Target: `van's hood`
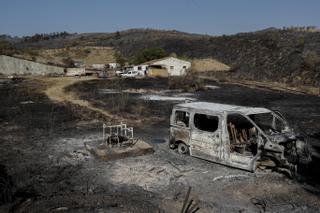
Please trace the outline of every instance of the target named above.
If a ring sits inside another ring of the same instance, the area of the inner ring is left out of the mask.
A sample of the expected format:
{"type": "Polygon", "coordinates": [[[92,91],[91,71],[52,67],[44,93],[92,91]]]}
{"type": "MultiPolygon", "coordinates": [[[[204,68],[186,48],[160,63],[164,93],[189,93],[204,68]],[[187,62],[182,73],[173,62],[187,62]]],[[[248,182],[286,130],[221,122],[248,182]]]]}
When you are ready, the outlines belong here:
{"type": "Polygon", "coordinates": [[[268,135],[268,137],[270,140],[271,141],[278,144],[285,143],[293,141],[294,141],[298,138],[296,136],[293,132],[289,131],[290,132],[280,133],[273,133],[268,135]]]}

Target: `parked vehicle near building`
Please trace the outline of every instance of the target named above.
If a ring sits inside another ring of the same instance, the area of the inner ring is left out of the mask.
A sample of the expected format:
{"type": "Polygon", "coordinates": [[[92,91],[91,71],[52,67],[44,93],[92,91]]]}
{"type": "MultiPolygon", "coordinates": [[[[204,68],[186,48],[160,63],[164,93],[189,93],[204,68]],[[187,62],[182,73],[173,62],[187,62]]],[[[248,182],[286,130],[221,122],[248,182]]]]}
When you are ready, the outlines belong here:
{"type": "Polygon", "coordinates": [[[126,72],[122,70],[118,70],[116,71],[115,72],[116,76],[119,76],[122,77],[120,76],[126,72]]]}
{"type": "Polygon", "coordinates": [[[129,71],[120,75],[122,76],[120,77],[125,78],[134,78],[138,76],[140,74],[136,71],[129,71]]]}
{"type": "Polygon", "coordinates": [[[179,153],[184,154],[188,153],[192,156],[235,167],[254,172],[259,165],[267,165],[279,168],[291,175],[296,171],[297,165],[308,164],[311,160],[311,156],[305,140],[294,133],[281,113],[264,108],[238,106],[203,102],[194,102],[175,105],[172,111],[170,122],[170,148],[175,149],[177,148],[179,153]]]}

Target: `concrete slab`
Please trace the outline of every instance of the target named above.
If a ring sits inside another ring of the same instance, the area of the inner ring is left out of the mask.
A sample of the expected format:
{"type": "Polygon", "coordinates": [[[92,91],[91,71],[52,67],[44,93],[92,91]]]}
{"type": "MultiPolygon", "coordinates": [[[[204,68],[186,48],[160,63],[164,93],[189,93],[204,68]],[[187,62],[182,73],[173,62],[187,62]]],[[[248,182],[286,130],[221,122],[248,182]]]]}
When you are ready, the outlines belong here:
{"type": "Polygon", "coordinates": [[[115,146],[111,148],[106,145],[102,144],[97,146],[90,145],[86,143],[84,145],[86,149],[87,150],[93,155],[99,159],[106,161],[114,160],[123,158],[132,157],[143,155],[150,154],[154,152],[154,150],[152,146],[144,141],[140,140],[136,141],[133,146],[120,146],[122,147],[115,146]]]}

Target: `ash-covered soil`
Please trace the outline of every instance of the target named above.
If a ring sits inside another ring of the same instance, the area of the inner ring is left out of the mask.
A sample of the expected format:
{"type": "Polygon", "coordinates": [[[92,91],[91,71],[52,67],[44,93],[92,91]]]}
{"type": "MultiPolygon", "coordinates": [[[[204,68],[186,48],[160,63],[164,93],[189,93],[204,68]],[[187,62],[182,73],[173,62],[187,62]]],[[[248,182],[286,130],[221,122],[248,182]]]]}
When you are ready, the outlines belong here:
{"type": "Polygon", "coordinates": [[[191,198],[198,201],[200,212],[264,212],[300,212],[304,211],[317,212],[320,208],[319,187],[315,181],[316,173],[312,171],[293,181],[280,174],[270,171],[259,171],[252,173],[227,167],[187,156],[182,156],[168,149],[167,141],[169,134],[169,117],[172,106],[176,103],[188,99],[252,106],[262,106],[281,110],[292,124],[304,134],[313,137],[312,145],[317,146],[320,126],[320,98],[312,96],[298,95],[272,91],[252,89],[244,87],[207,82],[210,87],[205,91],[189,93],[177,90],[169,92],[167,81],[160,79],[128,79],[124,80],[95,80],[80,82],[68,88],[67,91],[73,91],[96,106],[132,121],[136,135],[154,146],[155,154],[104,162],[93,157],[84,148],[84,143],[101,141],[101,118],[79,107],[50,101],[42,92],[43,85],[33,79],[20,82],[1,83],[0,88],[0,134],[0,164],[6,168],[6,172],[11,179],[12,184],[7,184],[8,192],[6,202],[1,202],[0,211],[31,212],[48,212],[52,211],[81,212],[173,212],[180,211],[188,186],[192,187],[191,198]]]}

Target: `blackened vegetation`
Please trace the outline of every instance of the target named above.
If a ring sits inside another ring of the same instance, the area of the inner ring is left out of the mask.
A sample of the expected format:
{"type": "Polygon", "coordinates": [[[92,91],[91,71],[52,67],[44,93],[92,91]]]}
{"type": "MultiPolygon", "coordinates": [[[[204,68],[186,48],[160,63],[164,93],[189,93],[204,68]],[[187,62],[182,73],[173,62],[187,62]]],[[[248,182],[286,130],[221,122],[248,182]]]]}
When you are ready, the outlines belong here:
{"type": "Polygon", "coordinates": [[[161,47],[168,52],[173,52],[193,58],[198,58],[213,57],[233,67],[236,71],[235,76],[242,78],[256,80],[275,80],[279,82],[295,84],[301,84],[317,86],[320,80],[319,71],[319,59],[313,60],[312,65],[307,68],[306,64],[310,57],[318,58],[320,53],[320,33],[312,33],[289,31],[276,31],[271,31],[252,33],[240,34],[229,36],[216,37],[202,36],[175,36],[171,34],[157,39],[144,39],[142,44],[136,41],[129,45],[119,45],[120,50],[127,56],[134,55],[136,49],[138,49],[156,45],[161,47]]]}
{"type": "Polygon", "coordinates": [[[41,90],[44,86],[37,82],[26,80],[24,82],[16,84],[9,84],[1,88],[1,96],[0,119],[3,122],[18,124],[21,128],[19,131],[20,134],[24,134],[26,138],[38,137],[38,135],[46,136],[50,136],[53,134],[61,133],[72,126],[77,119],[81,119],[70,108],[65,105],[53,104],[45,94],[41,93],[41,90]]]}
{"type": "Polygon", "coordinates": [[[170,114],[172,107],[175,103],[170,103],[154,100],[150,101],[139,98],[142,94],[149,94],[149,91],[159,91],[169,89],[169,84],[167,79],[150,79],[146,80],[142,79],[113,79],[111,80],[94,80],[73,85],[65,90],[69,91],[78,92],[81,98],[89,101],[95,106],[129,119],[140,120],[152,120],[152,123],[148,123],[148,125],[169,125],[169,119],[168,115],[170,114]],[[105,88],[112,91],[109,93],[104,93],[105,88]],[[167,123],[163,123],[164,119],[167,123]]]}
{"type": "Polygon", "coordinates": [[[36,42],[46,40],[50,40],[58,38],[64,38],[70,35],[72,35],[65,31],[63,32],[55,32],[47,34],[48,33],[42,33],[38,34],[38,33],[32,36],[27,36],[23,37],[23,41],[26,42],[36,42]]]}
{"type": "Polygon", "coordinates": [[[8,175],[7,170],[5,166],[0,164],[0,206],[4,204],[12,201],[13,197],[13,184],[11,176],[8,175]]]}
{"type": "Polygon", "coordinates": [[[0,203],[7,203],[19,198],[24,200],[36,196],[36,194],[41,192],[45,193],[44,184],[39,177],[54,175],[55,172],[60,175],[62,170],[56,171],[52,167],[50,175],[46,167],[43,167],[43,161],[50,153],[47,152],[50,145],[50,139],[64,135],[69,135],[80,117],[72,109],[65,105],[53,104],[44,94],[40,92],[44,85],[38,82],[30,80],[25,80],[21,82],[13,82],[0,85],[0,98],[1,102],[0,111],[0,133],[1,137],[0,142],[0,165],[0,203]],[[38,161],[38,164],[33,163],[38,161]],[[2,164],[7,166],[5,168],[2,164]]]}
{"type": "MultiPolygon", "coordinates": [[[[9,177],[6,182],[10,183],[10,176],[13,183],[12,193],[8,193],[13,201],[12,211],[17,212],[76,211],[98,211],[103,208],[113,212],[119,210],[119,212],[149,212],[157,211],[161,199],[168,200],[172,198],[166,196],[173,191],[173,187],[160,196],[156,193],[143,190],[140,186],[132,185],[113,185],[108,178],[110,174],[105,163],[94,162],[94,167],[90,167],[92,162],[74,165],[58,159],[60,155],[79,153],[78,146],[82,145],[85,135],[91,135],[87,128],[92,128],[92,124],[85,123],[85,127],[79,129],[77,123],[83,119],[91,121],[95,118],[102,119],[94,114],[90,114],[85,110],[65,104],[58,104],[51,101],[40,91],[44,85],[34,81],[25,80],[21,82],[0,85],[0,136],[0,164],[5,165],[9,177]],[[105,176],[95,176],[103,175],[105,170],[109,173],[105,176]],[[106,185],[100,185],[98,178],[106,185]],[[63,150],[71,146],[71,150],[63,150]]],[[[131,111],[136,113],[137,106],[142,105],[141,115],[135,118],[145,119],[137,129],[148,137],[155,139],[163,139],[168,136],[169,116],[172,108],[173,102],[136,99],[140,92],[147,92],[167,90],[169,85],[165,79],[129,79],[109,80],[94,80],[77,84],[67,89],[78,93],[81,97],[106,110],[112,110],[112,100],[115,107],[118,101],[116,94],[100,93],[104,89],[130,90],[138,92],[128,94],[129,100],[119,111],[113,111],[115,115],[120,115],[132,106],[131,111]],[[150,125],[150,119],[165,118],[154,125],[150,125]]],[[[302,127],[307,134],[316,136],[319,131],[320,99],[313,96],[295,95],[286,93],[257,90],[239,86],[219,84],[210,81],[204,83],[218,85],[218,89],[194,92],[196,98],[212,102],[231,103],[243,105],[262,106],[281,110],[293,125],[302,127]]],[[[304,208],[310,204],[309,198],[291,196],[293,191],[273,194],[259,190],[269,176],[240,181],[234,177],[230,182],[222,181],[216,189],[218,193],[213,202],[204,201],[199,204],[202,210],[205,206],[216,207],[230,213],[230,208],[239,210],[238,204],[242,206],[241,201],[230,199],[230,194],[234,194],[234,190],[253,187],[254,191],[240,193],[248,197],[259,196],[266,201],[264,209],[274,211],[293,209],[300,206],[304,208]]],[[[211,174],[207,179],[197,179],[206,176],[206,170],[215,175],[225,175],[234,170],[196,159],[188,158],[181,158],[167,150],[167,144],[163,144],[165,148],[154,154],[157,163],[157,158],[172,161],[176,172],[188,165],[192,168],[203,168],[204,173],[196,172],[197,181],[203,188],[193,187],[195,194],[205,188],[210,189],[214,187],[211,174]]],[[[266,184],[275,183],[277,187],[285,184],[282,177],[276,177],[268,180],[266,184]]],[[[196,202],[186,202],[186,209],[194,209],[196,202]]],[[[159,167],[158,177],[166,176],[166,170],[159,167]]],[[[136,159],[133,164],[150,160],[143,161],[136,159]]],[[[193,170],[186,167],[186,174],[193,170]]],[[[172,182],[169,186],[177,185],[178,182],[172,182]]],[[[143,167],[151,171],[154,167],[143,167]]],[[[184,187],[179,193],[185,191],[184,187]]],[[[244,205],[248,207],[247,200],[244,205]]],[[[316,170],[319,164],[315,164],[316,170]]],[[[257,201],[254,205],[260,205],[257,201]]]]}
{"type": "MultiPolygon", "coordinates": [[[[92,121],[96,115],[76,106],[54,103],[43,93],[44,85],[34,80],[25,80],[21,82],[0,83],[0,154],[0,212],[36,212],[59,211],[67,210],[72,212],[81,211],[91,212],[101,208],[107,209],[113,212],[120,208],[119,212],[147,212],[151,209],[157,209],[158,204],[149,200],[152,195],[148,192],[141,193],[141,189],[124,186],[117,192],[114,185],[105,187],[95,185],[95,173],[91,175],[86,173],[81,165],[64,163],[63,158],[67,154],[75,154],[74,149],[71,153],[65,150],[59,151],[59,139],[79,137],[79,134],[86,134],[94,129],[98,127],[91,124],[80,127],[76,124],[80,121],[92,121]]],[[[80,146],[84,143],[80,140],[80,146]]]]}

